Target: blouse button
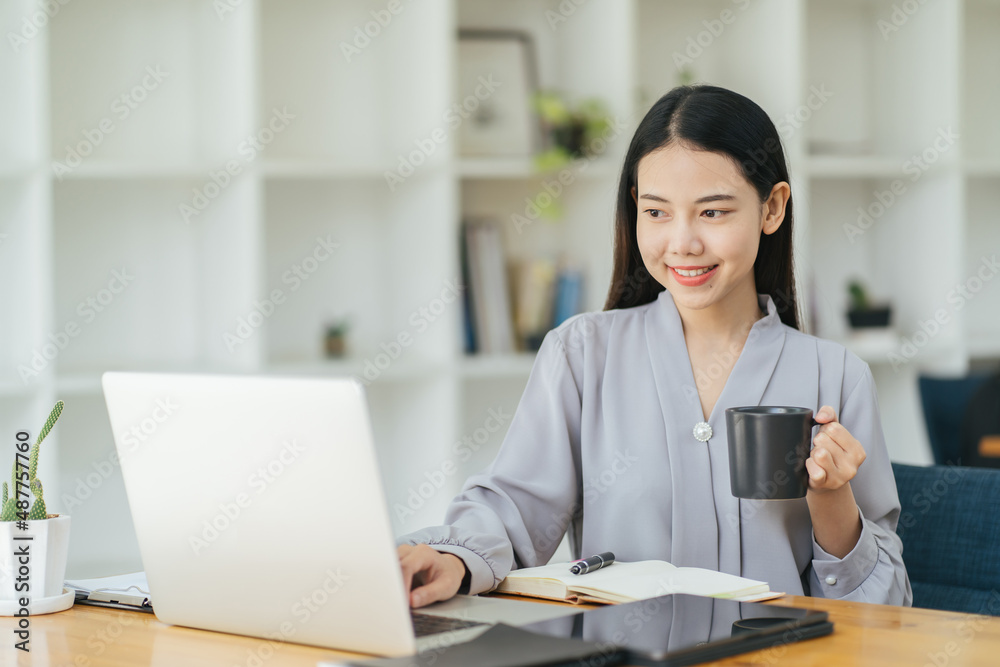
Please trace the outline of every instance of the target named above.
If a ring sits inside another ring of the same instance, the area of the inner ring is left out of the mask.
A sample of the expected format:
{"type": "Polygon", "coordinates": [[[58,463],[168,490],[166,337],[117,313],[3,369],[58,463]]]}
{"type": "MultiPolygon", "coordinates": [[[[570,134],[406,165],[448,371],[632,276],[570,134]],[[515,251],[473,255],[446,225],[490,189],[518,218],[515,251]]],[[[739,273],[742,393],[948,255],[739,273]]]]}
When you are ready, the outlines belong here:
{"type": "Polygon", "coordinates": [[[836,584],[838,579],[834,576],[827,576],[825,579],[825,583],[828,585],[832,586],[836,584]]]}
{"type": "Polygon", "coordinates": [[[710,425],[703,421],[696,424],[693,430],[693,434],[696,439],[702,442],[706,442],[713,436],[713,431],[710,425]]]}

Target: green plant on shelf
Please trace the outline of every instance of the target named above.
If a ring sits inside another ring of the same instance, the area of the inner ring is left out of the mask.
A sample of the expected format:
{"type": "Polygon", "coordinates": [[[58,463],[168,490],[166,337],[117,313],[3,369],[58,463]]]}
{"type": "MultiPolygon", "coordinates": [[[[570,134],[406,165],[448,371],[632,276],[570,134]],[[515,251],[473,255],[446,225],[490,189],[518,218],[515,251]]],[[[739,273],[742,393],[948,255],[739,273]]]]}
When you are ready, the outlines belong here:
{"type": "Polygon", "coordinates": [[[848,291],[850,304],[847,315],[850,326],[854,329],[869,329],[890,327],[892,312],[891,304],[885,303],[876,303],[872,301],[866,289],[861,281],[856,278],[848,282],[848,291]]]}
{"type": "Polygon", "coordinates": [[[870,301],[865,288],[861,282],[857,280],[851,280],[848,285],[848,289],[850,300],[850,309],[856,311],[866,311],[870,309],[870,301]]]}
{"type": "Polygon", "coordinates": [[[15,456],[11,477],[11,485],[9,489],[6,480],[2,486],[2,501],[0,515],[0,521],[31,520],[40,520],[49,518],[44,500],[42,483],[37,477],[37,470],[40,445],[55,424],[61,414],[64,405],[63,401],[58,401],[53,408],[43,426],[38,438],[30,450],[26,473],[20,456],[15,456]],[[20,486],[27,487],[35,499],[28,509],[28,500],[18,500],[20,486]],[[27,477],[27,484],[22,480],[27,477]]]}
{"type": "Polygon", "coordinates": [[[553,90],[542,90],[533,95],[533,108],[538,114],[545,132],[548,148],[534,157],[536,166],[540,171],[549,171],[560,168],[575,158],[585,157],[590,158],[597,157],[601,152],[596,148],[607,144],[597,141],[611,125],[611,117],[604,102],[596,98],[584,99],[574,106],[567,102],[562,94],[553,90]]]}

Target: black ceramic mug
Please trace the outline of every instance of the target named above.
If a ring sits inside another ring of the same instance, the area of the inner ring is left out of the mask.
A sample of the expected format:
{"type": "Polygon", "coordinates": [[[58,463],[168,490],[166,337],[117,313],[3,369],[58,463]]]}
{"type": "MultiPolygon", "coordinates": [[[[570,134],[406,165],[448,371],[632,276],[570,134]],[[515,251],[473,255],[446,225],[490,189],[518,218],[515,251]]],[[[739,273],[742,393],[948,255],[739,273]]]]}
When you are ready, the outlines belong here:
{"type": "Polygon", "coordinates": [[[731,407],[725,411],[728,440],[731,487],[732,494],[738,498],[775,500],[803,498],[808,490],[808,475],[805,464],[810,452],[813,426],[820,425],[813,419],[813,411],[807,408],[776,406],[731,407]]]}

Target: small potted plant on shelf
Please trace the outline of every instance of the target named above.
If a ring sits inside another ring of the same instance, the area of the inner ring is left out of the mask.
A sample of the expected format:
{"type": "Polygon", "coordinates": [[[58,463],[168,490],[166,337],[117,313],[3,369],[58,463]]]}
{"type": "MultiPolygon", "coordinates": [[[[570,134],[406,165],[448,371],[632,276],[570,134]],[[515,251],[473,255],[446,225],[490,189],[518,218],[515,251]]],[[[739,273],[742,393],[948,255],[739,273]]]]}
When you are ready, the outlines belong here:
{"type": "Polygon", "coordinates": [[[17,449],[9,485],[5,480],[2,485],[2,504],[0,508],[0,565],[0,615],[23,616],[61,611],[73,605],[74,593],[63,588],[68,555],[70,516],[48,514],[43,494],[43,485],[37,474],[40,445],[57,421],[63,409],[63,402],[59,400],[51,411],[34,445],[29,447],[30,435],[22,431],[16,435],[17,449]]]}
{"type": "Polygon", "coordinates": [[[611,125],[610,115],[605,105],[601,100],[594,98],[583,100],[574,107],[567,103],[560,93],[553,91],[540,91],[533,96],[533,105],[541,121],[549,148],[536,156],[536,166],[542,170],[550,170],[559,168],[573,159],[582,157],[593,158],[600,154],[602,146],[606,145],[606,137],[601,137],[611,125]]]}
{"type": "Polygon", "coordinates": [[[330,359],[339,359],[345,356],[347,349],[347,335],[349,327],[349,321],[345,318],[328,322],[325,328],[324,345],[324,352],[326,357],[330,359]]]}
{"type": "Polygon", "coordinates": [[[850,325],[853,329],[861,329],[884,328],[890,326],[891,316],[891,308],[888,304],[876,305],[871,302],[864,286],[859,280],[851,280],[848,285],[850,304],[848,312],[848,318],[850,325]]]}

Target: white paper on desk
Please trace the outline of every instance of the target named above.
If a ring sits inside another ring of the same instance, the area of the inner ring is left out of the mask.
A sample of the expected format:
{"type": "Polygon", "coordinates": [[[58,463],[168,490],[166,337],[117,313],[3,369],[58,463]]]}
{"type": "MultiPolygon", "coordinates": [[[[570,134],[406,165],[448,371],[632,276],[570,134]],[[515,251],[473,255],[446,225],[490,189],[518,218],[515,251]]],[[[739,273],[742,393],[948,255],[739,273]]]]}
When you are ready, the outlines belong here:
{"type": "Polygon", "coordinates": [[[87,593],[89,599],[108,602],[114,601],[123,604],[141,606],[145,603],[152,604],[150,597],[148,583],[144,572],[134,573],[89,579],[69,580],[65,582],[66,587],[87,593]]]}

